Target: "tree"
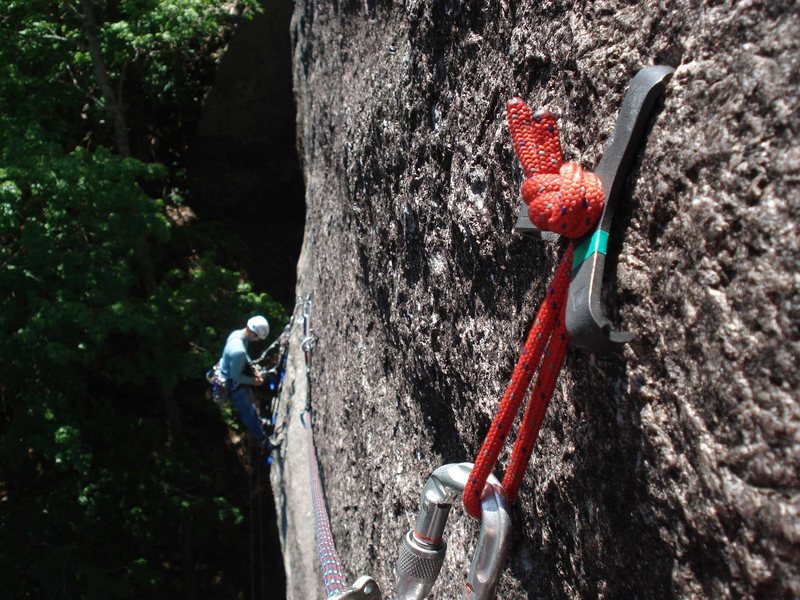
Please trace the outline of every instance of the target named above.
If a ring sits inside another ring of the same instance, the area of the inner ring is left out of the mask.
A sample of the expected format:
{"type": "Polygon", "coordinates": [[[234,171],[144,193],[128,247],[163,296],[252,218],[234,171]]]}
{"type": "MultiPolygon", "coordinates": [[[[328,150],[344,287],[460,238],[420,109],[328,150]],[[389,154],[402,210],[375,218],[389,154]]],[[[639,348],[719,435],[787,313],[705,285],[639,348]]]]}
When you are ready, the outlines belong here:
{"type": "MultiPolygon", "coordinates": [[[[69,597],[108,598],[175,593],[191,589],[191,540],[215,540],[205,552],[231,552],[242,543],[235,532],[243,517],[228,489],[208,473],[209,459],[184,433],[175,392],[191,384],[212,364],[228,330],[255,311],[266,313],[277,332],[285,320],[285,311],[265,294],[255,293],[239,274],[217,265],[202,239],[194,239],[190,249],[180,241],[179,228],[166,216],[164,197],[175,198],[176,160],[164,165],[145,161],[179,156],[205,85],[195,74],[211,67],[233,22],[224,2],[207,0],[60,2],[25,0],[0,7],[0,60],[9,67],[0,74],[0,359],[5,368],[0,384],[0,583],[6,597],[69,597]],[[152,124],[136,107],[143,105],[155,110],[152,124]]],[[[184,405],[203,419],[212,419],[214,407],[192,395],[184,405]]],[[[235,595],[236,583],[224,581],[216,591],[224,597],[235,595]]]]}
{"type": "Polygon", "coordinates": [[[196,459],[175,447],[160,404],[182,381],[199,376],[213,361],[224,332],[213,325],[240,321],[254,309],[267,313],[278,329],[283,319],[282,310],[264,295],[253,295],[237,275],[200,258],[187,269],[159,267],[173,227],[164,216],[161,203],[148,197],[135,182],[164,176],[162,168],[119,157],[101,148],[93,153],[79,148],[67,156],[32,130],[12,139],[3,127],[0,184],[0,352],[5,368],[0,390],[0,461],[3,477],[2,531],[18,542],[2,545],[14,555],[0,555],[1,571],[12,576],[3,589],[25,591],[14,586],[21,583],[49,596],[51,584],[84,591],[94,585],[102,597],[113,597],[108,586],[131,591],[162,583],[151,565],[159,563],[157,557],[114,550],[122,540],[143,547],[169,519],[179,520],[181,511],[200,510],[206,523],[235,519],[235,511],[228,501],[178,494],[190,473],[198,477],[196,459]],[[123,505],[137,511],[124,516],[118,512],[123,505]],[[52,568],[71,575],[53,578],[52,568]],[[135,440],[135,446],[118,444],[117,440],[135,440]]]}
{"type": "Polygon", "coordinates": [[[9,76],[23,80],[25,95],[11,99],[17,101],[15,112],[22,105],[30,105],[37,115],[53,115],[53,107],[58,107],[58,134],[68,133],[67,147],[78,143],[113,146],[123,156],[132,155],[144,160],[159,160],[172,166],[180,162],[180,151],[185,147],[186,129],[197,116],[202,96],[226,39],[237,20],[261,9],[258,0],[231,2],[215,0],[12,0],[0,11],[0,56],[15,66],[9,76]]]}

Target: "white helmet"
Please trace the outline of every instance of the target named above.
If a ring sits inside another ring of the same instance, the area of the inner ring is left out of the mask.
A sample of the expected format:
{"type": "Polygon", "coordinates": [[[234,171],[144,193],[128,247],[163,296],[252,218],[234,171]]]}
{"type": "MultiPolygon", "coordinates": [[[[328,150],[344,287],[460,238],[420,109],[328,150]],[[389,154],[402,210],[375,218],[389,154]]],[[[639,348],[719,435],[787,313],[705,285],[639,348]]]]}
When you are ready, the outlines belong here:
{"type": "Polygon", "coordinates": [[[258,315],[251,318],[247,321],[247,329],[257,335],[260,340],[264,340],[268,337],[270,329],[268,321],[262,315],[258,315]]]}

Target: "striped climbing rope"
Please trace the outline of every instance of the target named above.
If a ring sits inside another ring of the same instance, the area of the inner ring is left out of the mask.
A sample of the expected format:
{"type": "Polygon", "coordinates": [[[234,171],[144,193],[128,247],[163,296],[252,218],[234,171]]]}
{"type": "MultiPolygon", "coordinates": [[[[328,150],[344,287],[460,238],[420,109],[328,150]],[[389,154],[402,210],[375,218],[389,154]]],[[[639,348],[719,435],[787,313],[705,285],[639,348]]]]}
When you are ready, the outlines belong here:
{"type": "Polygon", "coordinates": [[[309,421],[305,425],[308,452],[312,502],[315,524],[315,535],[318,555],[327,597],[344,592],[348,589],[338,554],[335,547],[324,499],[313,437],[312,426],[310,419],[310,413],[306,413],[309,421]]]}
{"type": "Polygon", "coordinates": [[[310,314],[312,301],[310,293],[305,299],[302,313],[303,339],[301,347],[304,353],[306,377],[306,405],[301,420],[306,432],[312,503],[315,525],[315,535],[317,550],[327,597],[343,593],[348,589],[338,554],[334,543],[324,497],[316,454],[311,419],[311,369],[315,338],[311,325],[310,314]]]}
{"type": "Polygon", "coordinates": [[[602,213],[604,202],[602,183],[594,174],[586,172],[577,164],[563,161],[561,146],[555,116],[548,112],[532,115],[527,105],[520,98],[514,98],[507,105],[508,124],[514,147],[525,176],[521,191],[528,208],[531,222],[540,229],[557,233],[570,240],[535,319],[492,424],[479,452],[463,495],[465,507],[470,515],[479,519],[481,514],[480,498],[488,477],[494,468],[532,379],[538,368],[538,377],[531,394],[502,484],[510,504],[515,500],[564,361],[569,339],[565,324],[565,313],[574,248],[572,241],[585,235],[596,223],[602,213]]]}

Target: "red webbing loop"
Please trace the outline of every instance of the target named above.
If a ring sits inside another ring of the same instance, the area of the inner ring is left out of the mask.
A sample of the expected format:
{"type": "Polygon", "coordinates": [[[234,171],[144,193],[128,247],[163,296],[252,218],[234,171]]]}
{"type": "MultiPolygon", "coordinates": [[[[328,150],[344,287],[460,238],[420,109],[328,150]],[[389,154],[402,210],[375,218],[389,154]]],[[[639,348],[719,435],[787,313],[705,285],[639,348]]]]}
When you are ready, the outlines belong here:
{"type": "MultiPolygon", "coordinates": [[[[503,481],[503,486],[510,504],[515,500],[561,369],[569,340],[564,320],[574,246],[570,243],[558,267],[529,333],[497,412],[477,457],[463,496],[466,509],[472,517],[481,518],[480,495],[495,464],[535,372],[538,367],[538,376],[529,400],[503,481]]],[[[593,174],[585,171],[576,163],[563,163],[560,141],[555,117],[547,111],[533,116],[524,101],[515,97],[507,105],[509,131],[526,178],[522,185],[522,196],[528,207],[531,222],[539,228],[573,239],[583,236],[597,221],[603,210],[604,196],[601,181],[593,174]]]]}

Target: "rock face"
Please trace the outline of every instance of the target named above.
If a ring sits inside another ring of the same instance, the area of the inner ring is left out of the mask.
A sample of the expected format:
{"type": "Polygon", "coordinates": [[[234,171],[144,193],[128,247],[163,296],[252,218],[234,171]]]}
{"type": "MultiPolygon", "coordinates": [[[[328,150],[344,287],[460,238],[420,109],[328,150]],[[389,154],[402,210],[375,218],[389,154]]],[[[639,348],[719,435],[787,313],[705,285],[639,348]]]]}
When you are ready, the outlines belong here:
{"type": "MultiPolygon", "coordinates": [[[[474,460],[558,257],[558,248],[513,233],[521,174],[505,126],[505,101],[515,94],[558,115],[565,157],[592,169],[600,157],[630,79],[645,64],[669,64],[677,70],[627,182],[609,253],[616,261],[606,302],[618,324],[637,333],[620,355],[594,355],[571,347],[513,514],[514,535],[498,598],[780,598],[800,595],[798,344],[798,236],[800,19],[794,2],[775,0],[641,2],[379,1],[297,1],[293,23],[295,89],[307,191],[307,218],[297,293],[314,293],[313,317],[318,339],[312,374],[316,442],[335,540],[349,577],[371,573],[390,597],[398,543],[416,518],[420,490],[431,471],[443,463],[474,460]]],[[[287,524],[284,549],[291,600],[324,597],[308,517],[304,440],[295,415],[302,405],[299,366],[287,379],[283,457],[297,468],[274,469],[273,485],[287,524]]],[[[449,552],[432,598],[459,597],[478,529],[457,504],[447,527],[449,552]]],[[[295,342],[293,364],[302,363],[299,344],[295,342]]]]}

